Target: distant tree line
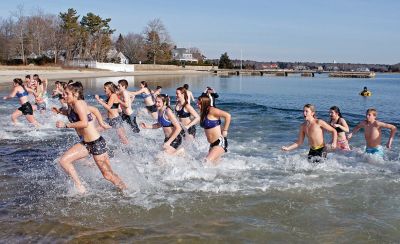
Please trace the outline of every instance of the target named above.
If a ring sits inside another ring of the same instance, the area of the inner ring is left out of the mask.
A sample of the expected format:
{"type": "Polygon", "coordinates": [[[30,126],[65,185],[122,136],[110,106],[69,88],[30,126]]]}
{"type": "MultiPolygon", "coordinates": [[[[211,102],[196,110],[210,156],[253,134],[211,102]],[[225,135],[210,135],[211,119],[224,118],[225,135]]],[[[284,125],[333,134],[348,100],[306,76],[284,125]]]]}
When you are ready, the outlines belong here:
{"type": "MultiPolygon", "coordinates": [[[[131,63],[172,63],[171,51],[174,47],[174,44],[166,28],[160,19],[151,20],[144,29],[142,33],[129,33],[125,35],[121,34],[116,38],[112,38],[116,30],[110,27],[111,18],[105,18],[90,12],[83,16],[80,16],[75,9],[71,8],[65,12],[61,12],[57,15],[44,13],[40,10],[30,15],[25,15],[23,6],[19,6],[16,11],[12,13],[10,17],[4,19],[0,17],[0,62],[8,64],[24,64],[35,62],[39,64],[49,62],[58,63],[60,57],[65,60],[79,59],[86,60],[107,61],[107,54],[110,49],[114,48],[122,53],[129,58],[131,63]]],[[[201,58],[200,61],[204,57],[198,48],[192,47],[193,55],[201,58]]]]}

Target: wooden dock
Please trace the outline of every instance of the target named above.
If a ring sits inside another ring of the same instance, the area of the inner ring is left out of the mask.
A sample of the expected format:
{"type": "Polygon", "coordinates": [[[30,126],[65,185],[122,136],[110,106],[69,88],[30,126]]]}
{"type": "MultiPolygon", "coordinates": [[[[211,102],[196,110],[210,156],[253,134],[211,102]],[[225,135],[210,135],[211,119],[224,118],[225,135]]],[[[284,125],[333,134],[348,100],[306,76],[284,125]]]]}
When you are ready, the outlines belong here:
{"type": "Polygon", "coordinates": [[[333,73],[329,73],[329,77],[350,78],[374,78],[375,76],[375,72],[331,72],[333,73]]]}
{"type": "Polygon", "coordinates": [[[376,73],[372,72],[332,72],[328,71],[306,70],[287,70],[283,69],[271,70],[247,70],[241,69],[243,70],[225,69],[218,69],[216,70],[212,70],[212,73],[218,75],[223,76],[256,75],[261,75],[259,76],[267,75],[284,76],[288,76],[294,74],[299,74],[304,77],[314,77],[317,72],[317,74],[324,73],[329,73],[329,77],[348,78],[374,78],[376,73]]]}

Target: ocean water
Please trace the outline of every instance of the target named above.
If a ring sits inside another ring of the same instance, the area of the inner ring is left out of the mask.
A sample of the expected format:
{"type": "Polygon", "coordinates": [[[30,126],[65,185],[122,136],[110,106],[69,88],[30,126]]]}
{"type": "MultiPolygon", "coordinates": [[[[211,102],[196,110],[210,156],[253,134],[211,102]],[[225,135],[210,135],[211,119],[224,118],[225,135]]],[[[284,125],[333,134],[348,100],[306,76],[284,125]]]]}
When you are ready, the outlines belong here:
{"type": "MultiPolygon", "coordinates": [[[[10,115],[19,106],[17,99],[0,101],[0,241],[8,243],[45,242],[90,242],[227,243],[274,243],[278,242],[311,243],[383,243],[394,243],[400,241],[400,184],[399,133],[395,137],[392,150],[386,150],[384,160],[363,154],[365,144],[361,130],[350,142],[353,150],[347,153],[330,153],[322,164],[311,164],[305,159],[308,151],[307,141],[299,149],[284,153],[279,148],[296,140],[300,123],[303,121],[302,108],[305,103],[316,104],[318,118],[328,120],[329,106],[339,106],[351,129],[363,119],[367,108],[374,107],[378,109],[378,119],[399,126],[400,90],[400,74],[380,75],[373,79],[350,79],[330,78],[323,74],[314,77],[237,76],[223,77],[209,75],[112,77],[83,80],[87,102],[98,107],[94,94],[103,94],[103,82],[126,78],[129,82],[129,90],[135,90],[141,80],[147,80],[154,89],[157,84],[174,99],[175,88],[187,82],[196,97],[208,86],[215,88],[220,95],[216,105],[232,114],[232,121],[228,136],[229,151],[217,166],[204,165],[203,160],[209,147],[201,127],[197,127],[197,136],[194,142],[184,144],[185,156],[167,156],[160,152],[164,136],[161,130],[143,130],[138,134],[128,133],[130,146],[121,146],[114,130],[109,130],[103,133],[110,149],[112,167],[128,185],[128,192],[121,193],[105,180],[91,158],[79,161],[75,165],[89,192],[83,196],[76,194],[70,181],[58,165],[58,158],[70,147],[79,141],[73,130],[55,128],[55,121],[66,119],[48,113],[36,116],[43,125],[39,130],[29,127],[24,118],[20,118],[21,126],[15,127],[11,124],[10,115]],[[365,85],[374,93],[370,98],[357,95],[365,85]]],[[[134,104],[138,122],[153,122],[143,109],[142,99],[137,97],[134,104]]],[[[6,95],[11,90],[11,83],[1,83],[0,96],[6,95]]],[[[386,143],[390,132],[384,129],[382,145],[386,143]]],[[[48,99],[48,106],[58,106],[57,100],[48,99]]]]}

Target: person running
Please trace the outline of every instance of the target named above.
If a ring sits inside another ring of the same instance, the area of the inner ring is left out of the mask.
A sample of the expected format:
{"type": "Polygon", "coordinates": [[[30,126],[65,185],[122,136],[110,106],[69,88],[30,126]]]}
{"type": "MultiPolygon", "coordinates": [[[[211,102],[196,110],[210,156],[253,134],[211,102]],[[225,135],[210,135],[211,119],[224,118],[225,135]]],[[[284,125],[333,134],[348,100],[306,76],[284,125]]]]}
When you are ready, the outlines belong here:
{"type": "Polygon", "coordinates": [[[157,86],[155,90],[153,91],[151,91],[154,101],[155,101],[156,97],[161,94],[162,88],[162,86],[157,86]]]}
{"type": "Polygon", "coordinates": [[[189,89],[189,85],[188,84],[184,84],[183,86],[186,90],[186,91],[188,98],[188,102],[189,104],[193,101],[194,103],[195,101],[193,94],[189,89]]]}
{"type": "Polygon", "coordinates": [[[139,133],[140,131],[136,121],[136,117],[133,112],[132,107],[132,103],[133,101],[128,91],[126,90],[128,86],[128,84],[127,80],[123,79],[118,81],[118,87],[120,94],[120,105],[122,110],[121,117],[123,121],[130,125],[131,128],[134,133],[139,133]]]}
{"type": "Polygon", "coordinates": [[[146,108],[153,118],[156,119],[158,115],[157,113],[157,109],[151,93],[151,91],[148,87],[148,85],[146,81],[141,81],[140,84],[140,88],[139,90],[134,92],[130,92],[131,97],[132,96],[135,96],[140,94],[143,99],[144,99],[144,103],[146,107],[146,108]]]}
{"type": "Polygon", "coordinates": [[[178,149],[182,142],[182,137],[180,133],[182,129],[179,123],[170,107],[169,103],[169,99],[168,95],[164,94],[159,94],[156,99],[156,105],[158,113],[158,122],[154,124],[150,125],[143,123],[140,124],[142,128],[147,129],[158,129],[162,126],[165,137],[163,147],[165,152],[169,154],[175,154],[182,151],[178,149]]]}
{"type": "Polygon", "coordinates": [[[41,80],[37,74],[34,74],[33,76],[33,80],[34,82],[32,86],[34,93],[33,93],[35,96],[35,101],[36,109],[41,112],[39,113],[44,113],[46,109],[46,103],[45,99],[47,91],[47,79],[45,79],[41,80]]]}
{"type": "Polygon", "coordinates": [[[22,80],[16,77],[13,81],[13,88],[11,92],[8,96],[4,96],[3,98],[4,100],[9,99],[14,97],[18,97],[20,105],[22,106],[12,113],[11,118],[12,121],[14,125],[18,125],[17,118],[23,115],[24,115],[28,121],[36,127],[39,127],[39,124],[33,115],[33,109],[31,104],[28,100],[28,96],[29,92],[34,92],[30,89],[25,87],[22,80]]]}
{"type": "Polygon", "coordinates": [[[77,143],[65,152],[61,157],[59,163],[64,170],[72,179],[76,188],[79,193],[85,193],[86,190],[77,173],[73,164],[77,160],[85,158],[90,154],[92,155],[95,162],[105,179],[111,182],[120,189],[123,190],[127,188],[124,182],[120,179],[118,175],[113,172],[110,163],[106,143],[104,139],[95,128],[93,122],[93,118],[84,99],[82,84],[78,81],[68,84],[64,93],[64,97],[70,108],[67,114],[69,122],[57,121],[55,126],[58,128],[73,128],[81,138],[81,142],[77,143]]]}
{"type": "Polygon", "coordinates": [[[335,149],[337,144],[337,134],[336,130],[324,121],[316,118],[315,111],[315,106],[310,104],[306,104],[303,108],[303,114],[305,122],[300,125],[300,129],[297,141],[289,146],[283,146],[281,150],[289,151],[294,149],[302,145],[305,137],[307,137],[310,148],[308,155],[308,161],[315,163],[320,163],[321,159],[326,157],[326,152],[324,140],[324,130],[329,131],[332,135],[331,149],[335,149]]]}
{"type": "Polygon", "coordinates": [[[329,124],[337,131],[337,137],[338,135],[337,142],[337,149],[346,150],[346,151],[350,150],[349,144],[345,133],[349,133],[349,127],[345,119],[343,118],[341,113],[339,107],[335,106],[332,106],[329,112],[330,116],[330,120],[329,124]]]}
{"type": "Polygon", "coordinates": [[[100,99],[99,95],[95,95],[95,99],[107,110],[108,116],[108,121],[109,125],[116,129],[116,130],[121,142],[124,144],[128,144],[128,140],[126,135],[125,130],[122,125],[122,119],[120,115],[119,114],[119,104],[120,106],[119,100],[117,94],[116,94],[118,89],[116,85],[112,82],[109,81],[104,84],[104,91],[107,97],[107,100],[100,99]]]}
{"type": "Polygon", "coordinates": [[[198,98],[198,106],[200,110],[200,125],[204,130],[207,140],[210,144],[208,155],[206,157],[206,162],[217,163],[222,155],[227,152],[228,146],[228,142],[227,137],[230,124],[231,120],[231,115],[227,112],[212,106],[212,101],[209,95],[203,95],[198,98]],[[221,117],[224,119],[224,124],[222,125],[221,117]]]}
{"type": "Polygon", "coordinates": [[[175,112],[177,116],[178,117],[183,129],[181,132],[182,136],[189,140],[193,140],[195,138],[196,132],[196,124],[198,124],[200,120],[200,116],[199,115],[191,105],[190,105],[187,92],[185,88],[184,87],[180,87],[176,89],[176,93],[177,101],[175,108],[175,112]]]}
{"type": "Polygon", "coordinates": [[[382,133],[381,129],[383,128],[390,129],[390,134],[387,144],[386,142],[386,146],[389,150],[391,148],[394,137],[397,130],[397,127],[391,124],[382,122],[377,120],[377,110],[373,108],[369,108],[366,112],[366,119],[358,124],[356,126],[352,131],[352,132],[347,135],[350,140],[354,135],[356,133],[362,128],[364,129],[364,135],[366,143],[366,148],[365,152],[368,154],[373,154],[382,157],[384,156],[384,152],[381,145],[382,137],[382,133]]]}

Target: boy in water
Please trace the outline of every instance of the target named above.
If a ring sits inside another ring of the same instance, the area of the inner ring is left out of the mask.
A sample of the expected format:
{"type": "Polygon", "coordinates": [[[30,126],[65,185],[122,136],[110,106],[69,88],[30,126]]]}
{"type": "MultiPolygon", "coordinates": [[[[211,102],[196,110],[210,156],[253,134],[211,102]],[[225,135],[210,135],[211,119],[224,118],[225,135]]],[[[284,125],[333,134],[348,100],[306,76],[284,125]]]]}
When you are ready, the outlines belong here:
{"type": "Polygon", "coordinates": [[[315,109],[314,105],[306,104],[303,108],[303,113],[305,122],[301,124],[299,133],[297,141],[289,146],[283,146],[281,150],[288,151],[292,150],[303,144],[305,136],[307,136],[310,147],[308,155],[308,160],[314,163],[319,163],[322,157],[326,157],[326,153],[324,139],[324,134],[323,130],[329,131],[332,135],[332,140],[330,148],[335,150],[337,142],[337,134],[336,130],[324,121],[320,120],[315,117],[315,109]]]}
{"type": "Polygon", "coordinates": [[[365,152],[369,154],[374,154],[383,157],[384,153],[381,144],[381,139],[382,134],[381,129],[384,128],[390,129],[390,136],[388,141],[386,147],[390,149],[393,141],[394,136],[397,130],[396,126],[376,120],[377,112],[375,108],[371,108],[366,111],[366,120],[361,122],[353,129],[351,133],[348,134],[348,139],[352,138],[352,136],[362,128],[364,128],[364,135],[366,142],[366,148],[365,152]]]}

